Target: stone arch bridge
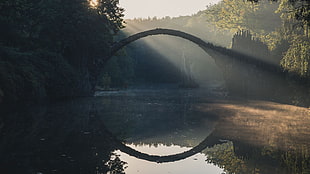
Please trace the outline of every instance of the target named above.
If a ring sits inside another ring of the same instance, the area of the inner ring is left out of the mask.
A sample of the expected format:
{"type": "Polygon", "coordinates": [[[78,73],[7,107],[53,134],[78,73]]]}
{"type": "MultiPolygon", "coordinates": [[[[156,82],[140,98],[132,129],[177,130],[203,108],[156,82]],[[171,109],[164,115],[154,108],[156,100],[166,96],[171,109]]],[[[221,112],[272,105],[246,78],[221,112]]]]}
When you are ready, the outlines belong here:
{"type": "Polygon", "coordinates": [[[279,66],[274,65],[270,63],[262,61],[254,57],[237,52],[236,51],[219,46],[217,46],[211,43],[204,41],[201,39],[191,34],[177,30],[171,29],[155,28],[157,29],[153,29],[137,33],[117,42],[116,42],[111,46],[110,51],[111,49],[110,54],[107,59],[109,59],[118,51],[127,45],[137,40],[148,36],[159,35],[167,35],[179,37],[188,40],[197,45],[201,48],[215,60],[217,64],[222,60],[219,59],[232,59],[244,62],[249,64],[258,65],[268,71],[273,71],[280,69],[279,66]]]}
{"type": "MultiPolygon", "coordinates": [[[[283,72],[280,66],[266,61],[253,56],[247,55],[232,49],[228,49],[205,41],[191,34],[177,30],[171,29],[156,28],[138,33],[130,36],[113,44],[110,49],[110,55],[106,58],[108,60],[118,51],[127,45],[137,40],[148,36],[159,35],[168,35],[182,38],[188,40],[197,45],[204,51],[213,58],[216,64],[223,73],[223,76],[229,93],[232,94],[247,96],[251,96],[255,95],[261,98],[263,93],[265,96],[269,96],[276,84],[274,79],[279,79],[283,77],[283,72]]],[[[260,55],[259,51],[256,52],[260,55]]],[[[270,57],[266,57],[267,59],[270,57]]]]}
{"type": "MultiPolygon", "coordinates": [[[[181,31],[170,29],[166,29],[158,28],[141,32],[128,37],[113,44],[110,49],[111,51],[109,56],[107,60],[111,58],[118,51],[127,45],[137,40],[148,36],[159,35],[167,35],[179,37],[190,41],[197,45],[202,49],[215,60],[215,62],[220,69],[225,69],[225,65],[231,61],[243,62],[244,64],[248,64],[256,67],[268,72],[277,73],[281,72],[280,67],[264,61],[258,59],[254,57],[237,52],[233,50],[218,46],[214,45],[199,38],[193,35],[181,31]]],[[[219,140],[216,136],[210,135],[199,144],[188,151],[177,154],[169,155],[165,156],[151,155],[138,151],[127,146],[123,143],[115,138],[114,137],[114,142],[117,148],[126,153],[130,155],[135,157],[153,162],[162,163],[176,161],[189,157],[195,154],[200,152],[207,147],[210,147],[216,144],[220,144],[225,142],[219,140]]]]}

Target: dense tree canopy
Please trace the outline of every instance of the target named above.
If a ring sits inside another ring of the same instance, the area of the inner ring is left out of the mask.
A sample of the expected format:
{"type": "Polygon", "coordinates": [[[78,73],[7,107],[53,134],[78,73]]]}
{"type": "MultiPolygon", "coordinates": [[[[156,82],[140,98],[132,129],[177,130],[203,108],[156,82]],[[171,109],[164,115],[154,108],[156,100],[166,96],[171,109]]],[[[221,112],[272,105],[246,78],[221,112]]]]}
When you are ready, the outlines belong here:
{"type": "Polygon", "coordinates": [[[0,78],[0,89],[2,94],[1,98],[14,101],[24,98],[32,93],[41,97],[50,96],[56,97],[76,95],[87,94],[93,89],[98,73],[102,67],[105,60],[104,56],[109,52],[109,46],[113,41],[113,35],[123,27],[123,9],[118,6],[118,0],[100,0],[95,6],[91,6],[89,0],[68,0],[64,1],[58,0],[49,1],[37,0],[1,0],[0,5],[0,67],[1,71],[0,78]],[[15,91],[20,91],[20,94],[16,94],[15,91]],[[25,85],[31,89],[24,88],[25,85]]]}
{"type": "Polygon", "coordinates": [[[267,1],[253,1],[259,3],[254,3],[236,0],[231,1],[225,0],[220,3],[209,8],[206,12],[208,21],[213,21],[218,27],[228,29],[234,32],[245,29],[251,31],[258,38],[268,45],[270,50],[273,50],[274,55],[272,58],[277,60],[280,59],[282,67],[289,72],[291,72],[303,77],[310,78],[309,73],[310,69],[309,65],[310,61],[309,54],[309,20],[309,2],[302,0],[283,0],[275,2],[267,1]]]}
{"type": "MultiPolygon", "coordinates": [[[[277,2],[280,1],[281,3],[280,9],[281,8],[288,10],[285,12],[287,13],[293,18],[300,21],[300,22],[305,24],[309,26],[310,24],[310,2],[307,0],[268,0],[271,1],[277,2]]],[[[257,3],[262,1],[264,0],[246,0],[248,1],[257,3]]]]}

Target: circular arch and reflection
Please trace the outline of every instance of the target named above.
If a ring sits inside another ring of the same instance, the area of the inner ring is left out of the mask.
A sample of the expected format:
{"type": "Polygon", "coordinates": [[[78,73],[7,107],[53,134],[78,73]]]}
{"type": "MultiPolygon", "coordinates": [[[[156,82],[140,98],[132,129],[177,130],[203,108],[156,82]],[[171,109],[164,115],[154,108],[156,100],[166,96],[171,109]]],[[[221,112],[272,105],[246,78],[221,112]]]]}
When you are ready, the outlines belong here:
{"type": "MultiPolygon", "coordinates": [[[[266,71],[269,71],[277,74],[278,73],[280,74],[282,70],[279,66],[260,60],[254,57],[237,52],[233,50],[224,48],[225,47],[216,46],[210,43],[206,42],[199,38],[193,35],[181,31],[170,29],[166,29],[158,28],[156,29],[148,30],[133,35],[113,44],[110,49],[110,54],[107,59],[110,59],[118,51],[127,45],[137,40],[148,36],[157,35],[169,35],[179,37],[190,41],[197,45],[201,48],[214,59],[216,64],[218,59],[226,60],[232,58],[240,61],[244,63],[255,65],[259,65],[258,67],[266,71]]],[[[207,137],[200,143],[196,146],[189,150],[181,153],[170,155],[163,156],[155,155],[148,155],[150,154],[140,152],[132,148],[127,146],[123,143],[115,138],[115,135],[111,134],[115,139],[116,147],[123,152],[140,159],[146,160],[152,162],[163,163],[168,162],[172,162],[184,159],[194,155],[200,152],[206,148],[214,145],[219,144],[226,142],[227,141],[220,141],[218,137],[214,136],[212,132],[208,137],[207,137]]]]}
{"type": "MultiPolygon", "coordinates": [[[[170,29],[166,29],[159,28],[150,30],[138,33],[128,37],[120,41],[115,43],[111,48],[111,50],[109,58],[111,58],[114,54],[125,46],[137,40],[148,36],[157,35],[169,35],[179,37],[190,41],[194,43],[204,50],[208,54],[209,54],[214,58],[211,54],[213,54],[216,52],[226,53],[230,51],[225,48],[221,47],[208,43],[197,37],[187,33],[181,31],[170,29]]],[[[162,163],[178,161],[187,158],[196,154],[208,147],[210,147],[216,144],[220,144],[224,142],[222,142],[211,134],[207,137],[200,143],[196,146],[187,151],[176,154],[163,156],[155,155],[150,155],[146,153],[140,152],[126,145],[120,141],[111,133],[114,138],[117,148],[121,151],[129,155],[134,157],[152,162],[162,163]]]]}

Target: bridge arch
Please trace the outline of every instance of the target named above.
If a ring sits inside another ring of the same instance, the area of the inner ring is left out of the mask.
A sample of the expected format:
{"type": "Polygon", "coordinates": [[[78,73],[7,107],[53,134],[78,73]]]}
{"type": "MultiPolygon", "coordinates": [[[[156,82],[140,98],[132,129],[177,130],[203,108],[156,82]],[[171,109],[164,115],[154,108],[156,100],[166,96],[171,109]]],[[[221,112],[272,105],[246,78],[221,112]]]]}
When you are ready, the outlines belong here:
{"type": "MultiPolygon", "coordinates": [[[[271,63],[260,60],[252,56],[246,55],[242,53],[229,49],[219,46],[213,44],[205,41],[191,34],[177,30],[171,29],[156,28],[138,33],[130,36],[124,39],[114,43],[110,48],[110,54],[107,58],[107,60],[111,58],[118,51],[127,45],[137,40],[148,36],[157,35],[169,35],[179,37],[190,41],[197,45],[201,48],[209,55],[214,59],[216,64],[221,64],[229,59],[229,60],[234,59],[247,64],[257,65],[259,68],[269,72],[281,72],[282,70],[280,67],[271,63]]],[[[219,67],[222,65],[218,65],[219,67]]]]}
{"type": "Polygon", "coordinates": [[[111,58],[114,54],[125,46],[137,40],[148,36],[157,35],[167,35],[179,37],[190,41],[202,48],[207,54],[210,54],[212,50],[225,49],[225,48],[213,45],[213,44],[206,42],[199,38],[195,36],[181,31],[171,29],[167,29],[158,28],[150,30],[149,30],[138,33],[128,37],[120,41],[113,44],[111,48],[110,56],[111,58]]]}

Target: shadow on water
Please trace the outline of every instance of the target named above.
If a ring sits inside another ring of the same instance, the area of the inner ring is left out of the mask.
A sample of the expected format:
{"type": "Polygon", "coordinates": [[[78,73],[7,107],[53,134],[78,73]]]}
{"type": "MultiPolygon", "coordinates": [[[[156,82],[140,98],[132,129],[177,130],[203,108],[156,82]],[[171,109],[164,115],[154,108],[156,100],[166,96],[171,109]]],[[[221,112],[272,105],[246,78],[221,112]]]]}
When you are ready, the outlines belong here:
{"type": "Polygon", "coordinates": [[[126,172],[126,167],[132,167],[129,161],[122,161],[122,157],[114,152],[118,149],[134,157],[153,162],[170,162],[185,159],[197,153],[205,154],[205,164],[210,163],[220,167],[227,173],[300,173],[309,173],[310,160],[309,109],[294,106],[262,101],[231,101],[215,99],[206,93],[203,94],[197,90],[149,90],[129,90],[125,92],[121,91],[94,97],[54,104],[48,107],[39,106],[34,109],[19,109],[14,113],[3,115],[0,118],[0,173],[36,173],[122,173],[126,172]],[[162,144],[169,145],[173,144],[183,147],[192,147],[187,151],[171,155],[154,155],[139,151],[132,147],[126,146],[124,142],[136,145],[142,144],[155,145],[162,144]]]}
{"type": "Polygon", "coordinates": [[[111,169],[105,164],[111,159],[111,153],[115,148],[111,140],[112,138],[109,133],[105,130],[103,124],[97,117],[93,100],[91,99],[85,99],[83,100],[60,103],[47,107],[41,106],[34,109],[24,109],[12,114],[6,115],[1,119],[2,125],[0,131],[1,136],[0,145],[0,174],[23,173],[33,173],[37,174],[42,173],[106,173],[108,170],[113,171],[119,171],[122,167],[123,163],[115,159],[108,163],[113,164],[111,169]]]}

